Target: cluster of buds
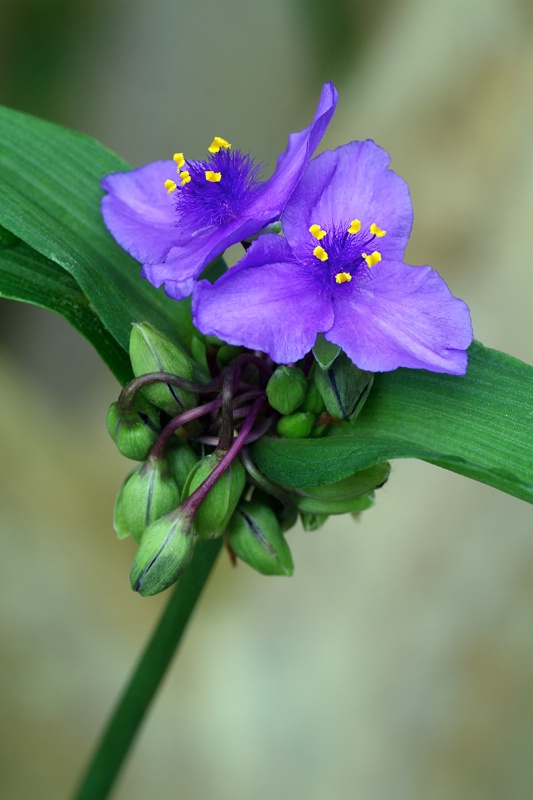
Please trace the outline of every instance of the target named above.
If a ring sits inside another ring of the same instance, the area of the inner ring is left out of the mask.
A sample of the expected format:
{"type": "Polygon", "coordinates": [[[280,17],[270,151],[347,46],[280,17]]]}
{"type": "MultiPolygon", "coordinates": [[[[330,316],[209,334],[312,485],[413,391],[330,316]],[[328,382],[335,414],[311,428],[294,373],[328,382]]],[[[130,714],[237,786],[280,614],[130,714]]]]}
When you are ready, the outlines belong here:
{"type": "Polygon", "coordinates": [[[278,366],[267,356],[231,346],[211,337],[194,337],[192,345],[194,361],[167,337],[148,323],[133,324],[130,342],[130,359],[135,377],[108,410],[108,430],[122,455],[140,462],[126,478],[115,503],[114,526],[119,539],[131,535],[139,545],[131,573],[132,588],[144,596],[159,593],[178,580],[191,561],[196,538],[211,539],[224,536],[231,558],[242,560],[262,574],[292,575],[292,556],[284,534],[300,518],[306,530],[317,530],[331,514],[361,512],[372,504],[374,490],[388,479],[388,463],[362,471],[336,484],[292,489],[270,481],[254,463],[249,445],[267,433],[284,437],[315,437],[327,435],[337,421],[355,419],[372,386],[372,374],[357,369],[342,353],[326,366],[315,361],[312,354],[297,365],[278,366]]]}

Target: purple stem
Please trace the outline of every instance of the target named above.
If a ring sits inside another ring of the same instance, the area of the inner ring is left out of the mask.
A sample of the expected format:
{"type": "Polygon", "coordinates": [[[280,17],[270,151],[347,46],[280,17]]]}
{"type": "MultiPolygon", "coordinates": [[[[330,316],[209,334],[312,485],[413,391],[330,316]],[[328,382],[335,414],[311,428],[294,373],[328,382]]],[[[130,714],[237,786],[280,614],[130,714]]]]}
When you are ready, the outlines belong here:
{"type": "Polygon", "coordinates": [[[155,459],[162,458],[165,450],[171,437],[178,428],[192,421],[208,414],[222,406],[222,398],[216,398],[216,399],[196,408],[189,410],[174,418],[164,427],[151,449],[148,457],[155,459]]]}
{"type": "Polygon", "coordinates": [[[210,490],[236,457],[244,445],[257,416],[266,402],[264,397],[260,397],[253,404],[248,415],[232,445],[215,468],[199,487],[184,501],[180,507],[181,513],[194,515],[210,490]]]}

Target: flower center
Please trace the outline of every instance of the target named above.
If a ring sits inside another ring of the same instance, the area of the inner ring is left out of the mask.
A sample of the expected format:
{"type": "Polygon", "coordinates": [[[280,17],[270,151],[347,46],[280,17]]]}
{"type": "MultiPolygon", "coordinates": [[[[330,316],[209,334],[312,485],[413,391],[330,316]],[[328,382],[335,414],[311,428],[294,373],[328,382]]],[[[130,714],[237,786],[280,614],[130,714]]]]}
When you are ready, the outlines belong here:
{"type": "Polygon", "coordinates": [[[310,226],[309,231],[314,240],[319,242],[312,251],[315,267],[320,263],[327,265],[327,273],[332,283],[340,285],[351,282],[357,273],[360,278],[373,266],[381,260],[381,253],[373,248],[377,239],[382,238],[387,233],[376,224],[372,223],[367,231],[361,231],[361,220],[353,219],[349,225],[336,226],[328,231],[324,229],[317,222],[310,226]]]}
{"type": "Polygon", "coordinates": [[[208,149],[210,154],[205,161],[186,161],[182,153],[176,153],[173,158],[177,166],[178,179],[165,181],[164,186],[169,194],[173,194],[180,227],[189,231],[191,235],[196,235],[209,227],[225,225],[240,217],[252,194],[259,187],[262,164],[256,162],[252,156],[233,149],[230,143],[220,137],[214,137],[213,142],[208,149]]]}

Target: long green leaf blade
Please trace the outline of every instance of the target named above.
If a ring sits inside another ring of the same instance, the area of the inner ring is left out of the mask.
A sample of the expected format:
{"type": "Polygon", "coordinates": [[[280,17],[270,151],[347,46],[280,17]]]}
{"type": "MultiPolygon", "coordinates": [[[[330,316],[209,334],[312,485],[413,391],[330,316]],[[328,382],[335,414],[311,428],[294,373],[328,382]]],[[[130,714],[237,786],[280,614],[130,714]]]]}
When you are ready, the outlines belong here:
{"type": "Polygon", "coordinates": [[[120,382],[125,383],[133,376],[127,352],[121,347],[104,326],[72,276],[55,263],[33,250],[22,241],[12,247],[0,249],[0,297],[25,302],[51,310],[60,314],[90,342],[120,382]]]}
{"type": "Polygon", "coordinates": [[[286,440],[266,436],[254,445],[254,456],[260,468],[274,481],[293,487],[334,482],[381,461],[396,458],[413,457],[432,462],[533,503],[533,367],[475,342],[470,349],[470,363],[466,377],[457,377],[420,370],[401,369],[376,375],[373,390],[355,425],[344,423],[336,428],[333,435],[320,439],[286,440]]]}
{"type": "Polygon", "coordinates": [[[34,249],[71,273],[104,325],[122,347],[127,348],[132,322],[147,320],[168,333],[177,334],[186,346],[192,332],[188,302],[171,300],[140,277],[140,266],[115,243],[103,224],[100,214],[101,178],[107,174],[128,169],[127,164],[91,138],[19,112],[0,107],[0,191],[2,199],[0,206],[0,223],[34,249]]]}

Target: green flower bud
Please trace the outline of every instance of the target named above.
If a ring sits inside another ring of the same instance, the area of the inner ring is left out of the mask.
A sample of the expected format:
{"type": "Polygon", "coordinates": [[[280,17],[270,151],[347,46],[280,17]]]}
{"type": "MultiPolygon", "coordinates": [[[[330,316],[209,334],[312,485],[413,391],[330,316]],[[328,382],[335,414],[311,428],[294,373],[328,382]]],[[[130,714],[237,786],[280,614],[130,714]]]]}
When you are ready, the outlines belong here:
{"type": "Polygon", "coordinates": [[[328,413],[333,417],[353,421],[361,410],[371,389],[374,377],[373,373],[361,370],[353,364],[344,353],[340,353],[331,366],[327,369],[316,368],[314,374],[316,385],[324,401],[328,413]]]}
{"type": "MultiPolygon", "coordinates": [[[[198,509],[195,516],[195,529],[199,536],[205,539],[217,538],[223,534],[244,490],[246,475],[244,468],[240,460],[235,459],[210,490],[198,509]]],[[[203,458],[190,473],[183,493],[183,497],[188,497],[198,488],[217,466],[222,457],[215,452],[203,458]]]]}
{"type": "Polygon", "coordinates": [[[224,344],[219,350],[217,354],[217,364],[220,370],[221,370],[242,353],[244,352],[244,348],[239,346],[230,345],[224,344]]]}
{"type": "Polygon", "coordinates": [[[155,521],[147,528],[135,557],[130,576],[132,589],[143,596],[151,596],[163,591],[179,579],[191,561],[194,547],[194,531],[192,521],[189,516],[183,514],[178,508],[155,521]]]}
{"type": "Polygon", "coordinates": [[[327,514],[318,514],[307,512],[301,512],[300,516],[303,528],[307,532],[312,532],[317,530],[321,528],[327,520],[329,515],[327,514]]]}
{"type": "Polygon", "coordinates": [[[283,493],[286,497],[283,502],[279,499],[266,491],[258,488],[254,488],[251,500],[255,503],[268,506],[275,514],[281,529],[282,533],[290,529],[296,524],[298,517],[298,512],[295,505],[293,504],[291,495],[283,489],[283,493]]]}
{"type": "Polygon", "coordinates": [[[288,415],[293,413],[303,402],[306,396],[307,390],[307,381],[303,371],[296,367],[279,366],[272,375],[269,380],[266,389],[269,404],[283,415],[288,415]]]}
{"type": "Polygon", "coordinates": [[[176,482],[181,492],[182,492],[189,475],[199,462],[200,458],[189,444],[184,441],[172,442],[166,449],[165,456],[172,476],[176,482]]]}
{"type": "Polygon", "coordinates": [[[312,487],[303,487],[293,491],[293,499],[300,512],[306,512],[314,514],[337,514],[349,512],[359,512],[365,510],[373,505],[373,493],[375,489],[383,485],[386,481],[390,472],[390,466],[387,462],[359,471],[345,479],[335,483],[312,487]]]}
{"type": "Polygon", "coordinates": [[[292,575],[294,567],[289,547],[281,532],[280,526],[275,514],[268,506],[254,502],[243,502],[237,509],[230,521],[227,532],[228,542],[233,550],[240,559],[262,574],[269,575],[292,575]]]}
{"type": "Polygon", "coordinates": [[[119,538],[123,538],[130,533],[136,541],[140,542],[147,527],[154,521],[166,514],[177,506],[180,501],[180,489],[170,473],[166,460],[149,459],[144,463],[140,465],[129,474],[120,490],[115,503],[114,522],[114,527],[119,538]]]}
{"type": "Polygon", "coordinates": [[[108,410],[107,421],[107,428],[120,453],[126,457],[134,460],[143,461],[147,456],[152,445],[155,441],[160,430],[159,413],[153,406],[138,395],[135,400],[135,410],[130,414],[123,414],[117,402],[112,403],[108,410]]]}
{"type": "Polygon", "coordinates": [[[277,424],[277,433],[281,436],[287,438],[304,438],[310,436],[315,422],[315,416],[308,412],[296,412],[290,415],[282,417],[277,424]]]}
{"type": "Polygon", "coordinates": [[[313,377],[309,382],[306,397],[300,409],[302,411],[306,411],[318,415],[325,411],[325,406],[324,402],[313,377]]]}
{"type": "MultiPolygon", "coordinates": [[[[189,380],[193,380],[193,365],[190,359],[178,346],[148,323],[144,322],[133,324],[130,339],[130,357],[135,377],[145,374],[155,372],[166,372],[189,380]]],[[[162,409],[173,416],[195,405],[195,395],[180,388],[163,383],[155,382],[142,388],[143,395],[157,407],[162,409]]]]}

